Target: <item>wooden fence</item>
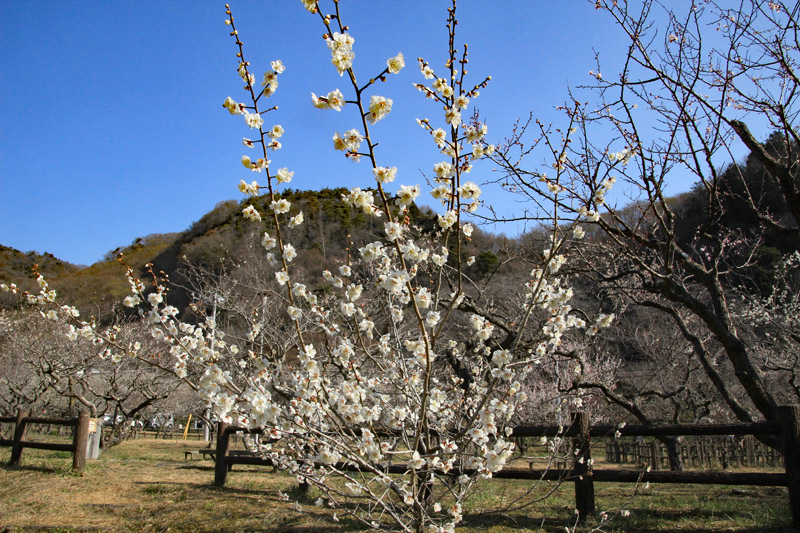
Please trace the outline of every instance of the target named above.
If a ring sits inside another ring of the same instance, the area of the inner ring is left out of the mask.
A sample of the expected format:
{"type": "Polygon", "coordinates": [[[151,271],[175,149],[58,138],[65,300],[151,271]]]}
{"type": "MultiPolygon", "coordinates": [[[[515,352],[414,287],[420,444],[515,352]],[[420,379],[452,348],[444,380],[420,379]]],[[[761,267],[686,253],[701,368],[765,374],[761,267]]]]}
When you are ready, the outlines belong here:
{"type": "Polygon", "coordinates": [[[31,417],[28,410],[19,410],[16,417],[0,417],[0,423],[14,423],[13,439],[0,439],[0,446],[11,446],[11,456],[8,462],[8,466],[18,466],[20,462],[23,448],[41,449],[55,451],[67,451],[73,454],[73,461],[72,470],[79,472],[83,472],[85,468],[89,431],[89,411],[82,411],[78,418],[61,418],[31,417]],[[43,424],[73,427],[73,440],[71,444],[28,441],[24,440],[28,424],[43,424]]]}
{"type": "MultiPolygon", "coordinates": [[[[800,530],[800,406],[780,406],[778,410],[781,422],[739,423],[735,424],[685,425],[672,424],[615,426],[605,425],[590,425],[586,413],[578,412],[573,415],[571,426],[566,429],[556,426],[518,426],[513,429],[512,437],[568,437],[571,441],[573,462],[569,469],[506,469],[493,474],[494,478],[568,481],[574,483],[576,508],[580,519],[595,515],[595,501],[594,482],[641,483],[672,483],[771,486],[787,486],[789,495],[789,504],[794,527],[800,530]],[[784,473],[689,472],[658,471],[651,469],[593,469],[590,438],[719,435],[725,436],[768,435],[777,436],[784,451],[784,473]]],[[[273,465],[270,460],[253,454],[229,453],[230,436],[237,432],[261,434],[261,430],[250,430],[219,423],[215,464],[215,485],[224,487],[230,467],[235,464],[260,465],[273,465]]],[[[404,465],[386,465],[386,473],[404,473],[408,468],[404,465]]],[[[343,464],[336,467],[345,470],[355,468],[343,464]]],[[[471,472],[457,471],[454,475],[471,472]]]]}
{"type": "MultiPolygon", "coordinates": [[[[684,466],[712,469],[717,468],[726,469],[732,467],[779,467],[784,466],[782,454],[777,450],[760,442],[750,435],[734,437],[730,435],[707,438],[703,437],[680,444],[677,449],[684,466]]],[[[654,469],[671,469],[667,449],[664,444],[655,440],[646,441],[640,437],[635,440],[615,439],[605,444],[605,463],[649,465],[654,469]]]]}
{"type": "MultiPolygon", "coordinates": [[[[578,450],[571,471],[571,479],[575,485],[576,508],[581,518],[594,514],[595,508],[593,482],[600,482],[721,484],[728,485],[784,486],[788,488],[790,510],[795,527],[800,529],[800,406],[780,406],[778,410],[780,422],[770,423],[695,425],[662,424],[656,425],[631,425],[620,428],[613,426],[589,425],[587,415],[577,412],[567,434],[573,438],[573,449],[578,450]],[[615,435],[633,437],[647,437],[709,435],[739,436],[748,435],[768,435],[777,436],[784,451],[784,473],[676,472],[647,470],[593,469],[591,465],[591,437],[610,437],[615,435]]],[[[542,426],[521,426],[514,428],[514,436],[555,436],[558,428],[542,426]]],[[[542,479],[553,478],[551,473],[541,471],[542,479]]]]}

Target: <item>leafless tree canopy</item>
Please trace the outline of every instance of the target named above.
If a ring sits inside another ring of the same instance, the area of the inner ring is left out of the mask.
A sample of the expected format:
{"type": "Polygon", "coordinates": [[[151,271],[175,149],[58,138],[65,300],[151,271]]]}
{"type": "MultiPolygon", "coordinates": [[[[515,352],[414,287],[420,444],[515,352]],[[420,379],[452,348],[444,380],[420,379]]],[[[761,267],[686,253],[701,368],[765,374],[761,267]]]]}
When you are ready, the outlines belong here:
{"type": "MultiPolygon", "coordinates": [[[[525,217],[536,218],[536,204],[555,200],[564,212],[585,223],[587,241],[573,251],[583,270],[596,284],[607,305],[629,305],[648,310],[646,321],[660,323],[647,332],[648,358],[659,377],[640,387],[630,381],[579,385],[601,389],[607,398],[635,414],[648,395],[682,399],[697,415],[715,412],[702,395],[713,392],[716,404],[739,420],[776,419],[776,405],[798,401],[797,371],[798,331],[793,317],[799,280],[791,275],[800,242],[799,138],[797,126],[800,48],[797,3],[741,1],[733,5],[701,1],[674,11],[657,2],[596,2],[596,8],[613,18],[628,47],[621,73],[604,72],[601,57],[592,72],[594,83],[576,89],[564,107],[567,125],[559,129],[530,120],[519,124],[493,159],[505,169],[507,184],[533,202],[525,217]],[[677,197],[669,195],[676,180],[696,182],[693,191],[677,197]],[[544,157],[547,171],[537,170],[535,157],[544,157]],[[743,149],[750,154],[744,163],[734,162],[743,149]],[[674,333],[662,332],[666,316],[674,333]]],[[[628,344],[645,340],[643,331],[631,331],[628,344]]]]}

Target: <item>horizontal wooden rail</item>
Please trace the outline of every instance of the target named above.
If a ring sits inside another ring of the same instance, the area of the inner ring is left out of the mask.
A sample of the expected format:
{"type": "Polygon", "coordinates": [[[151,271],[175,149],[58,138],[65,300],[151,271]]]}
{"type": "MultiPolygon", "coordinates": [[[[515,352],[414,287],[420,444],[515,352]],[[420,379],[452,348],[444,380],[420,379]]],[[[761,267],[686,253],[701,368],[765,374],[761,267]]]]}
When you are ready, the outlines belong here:
{"type": "Polygon", "coordinates": [[[634,437],[639,436],[694,436],[715,435],[719,436],[766,435],[778,434],[782,431],[779,423],[757,422],[746,424],[710,424],[706,425],[694,424],[681,425],[677,424],[631,425],[622,427],[597,425],[590,428],[590,436],[598,437],[605,436],[612,436],[619,432],[620,436],[634,437]]]}
{"type": "MultiPolygon", "coordinates": [[[[67,426],[71,426],[73,427],[78,425],[78,418],[35,417],[23,417],[22,420],[25,424],[43,424],[67,426]]],[[[17,423],[17,418],[15,417],[0,417],[0,423],[17,423]]]]}
{"type": "MultiPolygon", "coordinates": [[[[595,482],[636,483],[634,482],[697,484],[710,484],[748,486],[788,486],[788,476],[784,473],[741,473],[719,472],[646,472],[641,470],[603,469],[596,469],[590,474],[595,482]]],[[[569,469],[564,470],[552,469],[530,469],[508,468],[495,473],[493,477],[500,479],[561,481],[570,482],[581,475],[569,469]]],[[[230,455],[225,458],[226,465],[275,466],[271,459],[255,455],[230,455]]],[[[402,474],[408,471],[406,464],[390,464],[380,470],[385,474],[402,474]]],[[[336,470],[358,472],[362,471],[355,465],[340,463],[335,465],[336,470]]],[[[474,471],[454,470],[446,474],[455,477],[462,474],[474,474],[474,471]]]]}
{"type": "MultiPolygon", "coordinates": [[[[778,434],[782,431],[780,424],[767,422],[758,422],[746,424],[689,424],[685,425],[675,424],[627,425],[622,427],[610,425],[594,425],[589,427],[589,437],[610,437],[618,435],[627,437],[648,436],[661,436],[740,435],[765,435],[778,434]]],[[[540,425],[530,426],[514,426],[511,437],[552,437],[569,435],[569,426],[546,426],[540,425]]]]}
{"type": "Polygon", "coordinates": [[[21,441],[20,444],[22,448],[40,449],[44,450],[55,451],[63,451],[74,452],[74,444],[58,443],[35,442],[33,441],[21,441]]]}
{"type": "Polygon", "coordinates": [[[44,424],[55,425],[68,426],[77,427],[79,418],[69,418],[39,417],[26,417],[23,419],[26,424],[44,424]]]}
{"type": "Polygon", "coordinates": [[[666,483],[699,484],[738,485],[763,486],[788,486],[789,479],[787,473],[762,473],[700,472],[671,472],[667,471],[647,472],[632,470],[599,469],[592,472],[592,476],[596,482],[637,482],[666,483]]]}

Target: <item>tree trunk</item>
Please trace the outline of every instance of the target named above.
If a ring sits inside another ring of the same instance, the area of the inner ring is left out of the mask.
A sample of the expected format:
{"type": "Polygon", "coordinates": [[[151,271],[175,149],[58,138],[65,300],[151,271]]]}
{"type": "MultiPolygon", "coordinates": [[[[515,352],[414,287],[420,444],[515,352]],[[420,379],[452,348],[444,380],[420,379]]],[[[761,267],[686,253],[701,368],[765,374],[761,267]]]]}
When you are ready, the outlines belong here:
{"type": "Polygon", "coordinates": [[[678,439],[674,436],[659,437],[659,439],[666,447],[668,459],[671,471],[682,472],[684,468],[682,457],[680,451],[680,444],[678,439]]]}

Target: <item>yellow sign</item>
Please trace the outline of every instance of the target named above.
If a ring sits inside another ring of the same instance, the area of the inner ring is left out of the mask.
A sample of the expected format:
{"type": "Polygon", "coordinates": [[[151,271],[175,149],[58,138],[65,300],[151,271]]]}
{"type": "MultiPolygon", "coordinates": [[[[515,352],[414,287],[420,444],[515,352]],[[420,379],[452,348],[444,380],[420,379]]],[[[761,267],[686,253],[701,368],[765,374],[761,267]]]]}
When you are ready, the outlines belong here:
{"type": "Polygon", "coordinates": [[[95,418],[90,418],[89,420],[88,429],[88,433],[92,434],[97,432],[97,419],[95,418]]]}

